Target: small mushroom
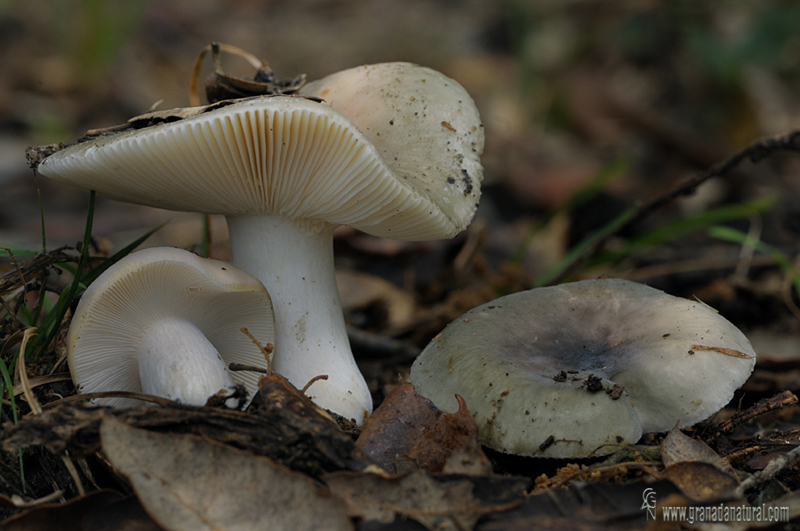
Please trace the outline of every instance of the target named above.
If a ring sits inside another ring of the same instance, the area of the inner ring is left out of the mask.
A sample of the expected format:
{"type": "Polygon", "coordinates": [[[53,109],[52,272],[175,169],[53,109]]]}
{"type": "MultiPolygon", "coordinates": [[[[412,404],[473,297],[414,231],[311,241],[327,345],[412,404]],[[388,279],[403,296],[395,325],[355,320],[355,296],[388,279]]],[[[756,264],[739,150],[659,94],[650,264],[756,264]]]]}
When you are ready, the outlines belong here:
{"type": "Polygon", "coordinates": [[[274,304],[276,328],[274,369],[300,388],[316,376],[327,375],[328,380],[315,382],[308,392],[317,404],[361,423],[372,409],[370,392],[351,354],[334,273],[333,230],[342,223],[374,235],[404,240],[427,240],[452,237],[468,225],[477,206],[483,172],[479,160],[483,147],[483,129],[473,101],[458,83],[431,69],[405,63],[390,63],[353,69],[305,86],[304,97],[277,96],[255,97],[174,115],[190,117],[141,129],[103,136],[73,145],[46,158],[37,166],[40,174],[70,185],[93,190],[109,198],[163,208],[225,215],[229,226],[233,262],[258,277],[268,289],[274,304]],[[330,103],[320,103],[316,98],[330,98],[330,103]]]}
{"type": "MultiPolygon", "coordinates": [[[[226,262],[201,258],[184,250],[162,247],[135,252],[116,263],[98,277],[84,293],[75,311],[67,338],[68,363],[78,392],[119,391],[143,392],[191,405],[204,405],[209,397],[223,389],[242,383],[251,399],[257,389],[258,373],[245,371],[230,372],[227,364],[234,363],[265,368],[268,364],[263,354],[240,329],[244,327],[264,345],[274,340],[274,325],[270,296],[259,281],[241,269],[226,262]]],[[[98,404],[120,407],[141,406],[141,401],[125,398],[104,398],[96,400],[98,404]]]]}
{"type": "Polygon", "coordinates": [[[755,354],[747,338],[737,328],[705,304],[675,297],[644,285],[620,279],[595,279],[511,294],[475,308],[453,322],[424,349],[411,368],[410,379],[419,393],[450,413],[459,409],[455,394],[462,396],[476,421],[484,444],[501,452],[548,457],[581,457],[611,453],[622,444],[634,444],[643,433],[665,431],[677,425],[687,427],[707,418],[727,404],[755,367],[755,354]]]}

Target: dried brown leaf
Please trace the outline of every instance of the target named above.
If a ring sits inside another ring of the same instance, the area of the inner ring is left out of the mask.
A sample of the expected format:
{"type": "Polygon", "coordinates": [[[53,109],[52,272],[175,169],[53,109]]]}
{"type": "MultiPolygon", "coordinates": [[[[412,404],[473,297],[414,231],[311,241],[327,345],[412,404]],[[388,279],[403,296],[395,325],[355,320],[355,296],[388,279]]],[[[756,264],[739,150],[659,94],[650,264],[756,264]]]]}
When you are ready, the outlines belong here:
{"type": "Polygon", "coordinates": [[[714,466],[732,476],[736,473],[728,461],[720,456],[704,442],[689,437],[679,430],[673,428],[667,435],[661,444],[661,456],[665,466],[669,466],[679,462],[703,462],[714,466]]]}
{"type": "Polygon", "coordinates": [[[512,496],[507,496],[503,499],[482,500],[474,495],[476,484],[465,476],[432,476],[420,471],[415,471],[407,474],[389,477],[366,473],[337,472],[322,477],[333,493],[345,501],[349,516],[386,524],[399,519],[410,519],[420,523],[430,530],[471,529],[482,515],[505,511],[519,506],[522,501],[522,488],[512,496]]]}
{"type": "Polygon", "coordinates": [[[672,481],[687,497],[697,501],[705,501],[734,495],[739,481],[733,476],[708,463],[697,461],[681,461],[666,467],[659,477],[672,481]]]}
{"type": "Polygon", "coordinates": [[[462,399],[458,397],[460,408],[455,414],[439,411],[431,401],[417,394],[412,384],[406,383],[394,389],[364,424],[361,435],[356,442],[357,447],[388,472],[395,473],[419,468],[433,473],[440,472],[448,465],[448,472],[487,474],[491,472],[491,465],[480,447],[477,428],[462,399]]]}
{"type": "Polygon", "coordinates": [[[192,435],[161,434],[131,427],[113,418],[103,420],[100,430],[103,451],[116,469],[128,478],[143,506],[154,520],[170,531],[272,530],[352,530],[352,525],[341,502],[319,487],[310,479],[268,459],[220,445],[192,435]]]}

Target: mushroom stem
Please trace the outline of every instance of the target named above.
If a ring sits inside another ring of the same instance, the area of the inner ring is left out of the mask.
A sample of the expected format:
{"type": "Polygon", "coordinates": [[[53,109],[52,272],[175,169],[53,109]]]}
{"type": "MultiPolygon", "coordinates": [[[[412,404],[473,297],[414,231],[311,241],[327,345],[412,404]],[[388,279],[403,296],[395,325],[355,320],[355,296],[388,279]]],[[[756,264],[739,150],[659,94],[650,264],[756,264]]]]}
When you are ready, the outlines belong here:
{"type": "Polygon", "coordinates": [[[218,351],[198,327],[187,320],[175,318],[167,318],[159,321],[150,328],[138,348],[139,373],[143,392],[175,400],[184,404],[201,406],[206,404],[208,398],[222,389],[231,388],[236,385],[218,351]]]}
{"type": "Polygon", "coordinates": [[[354,360],[347,335],[335,274],[333,258],[333,224],[311,220],[292,220],[276,215],[227,217],[233,262],[258,278],[268,290],[272,299],[276,323],[274,369],[300,389],[316,376],[327,375],[328,379],[315,382],[308,395],[320,406],[361,423],[372,410],[372,401],[367,385],[354,360]]]}

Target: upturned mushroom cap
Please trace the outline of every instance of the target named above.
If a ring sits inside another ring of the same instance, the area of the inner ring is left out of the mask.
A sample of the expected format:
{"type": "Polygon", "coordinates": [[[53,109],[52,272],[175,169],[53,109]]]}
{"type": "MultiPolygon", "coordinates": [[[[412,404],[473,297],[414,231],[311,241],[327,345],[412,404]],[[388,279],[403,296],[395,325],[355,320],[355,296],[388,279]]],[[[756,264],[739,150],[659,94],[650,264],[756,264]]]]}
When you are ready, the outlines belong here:
{"type": "Polygon", "coordinates": [[[97,192],[108,198],[168,209],[234,216],[277,214],[290,219],[349,225],[377,236],[411,240],[441,239],[454,236],[469,224],[477,207],[483,174],[479,159],[483,149],[483,129],[473,102],[460,85],[433,70],[405,63],[392,63],[344,71],[309,85],[305,93],[332,97],[334,106],[300,97],[282,96],[254,97],[228,104],[185,110],[175,115],[190,117],[135,130],[107,135],[75,144],[46,158],[38,165],[38,172],[57,181],[97,192]]]}
{"type": "Polygon", "coordinates": [[[610,453],[621,444],[635,443],[643,432],[665,431],[677,425],[685,427],[701,421],[725,406],[754,369],[755,353],[743,333],[705,304],[675,297],[643,285],[619,279],[597,279],[511,294],[471,310],[452,323],[424,349],[412,367],[410,378],[418,392],[446,411],[457,410],[456,393],[464,398],[477,423],[484,444],[495,449],[516,454],[549,457],[580,457],[610,453]]]}
{"type": "Polygon", "coordinates": [[[207,107],[156,113],[135,119],[135,124],[157,120],[160,124],[84,141],[47,157],[37,166],[40,174],[118,200],[171,209],[227,215],[233,262],[258,277],[273,297],[276,329],[275,369],[300,388],[319,375],[327,375],[329,379],[315,382],[308,392],[317,404],[361,422],[372,409],[371,393],[351,354],[334,277],[332,245],[334,227],[343,223],[372,234],[404,240],[426,240],[453,237],[470,223],[478,202],[483,171],[478,160],[483,148],[483,131],[475,104],[459,84],[429,69],[405,63],[392,63],[348,70],[308,85],[304,97],[270,96],[222,102],[207,107]]]}
{"type": "MultiPolygon", "coordinates": [[[[183,250],[171,248],[152,248],[133,253],[115,264],[97,278],[84,293],[75,311],[67,339],[68,363],[78,392],[125,391],[141,392],[148,387],[144,378],[152,377],[179,391],[179,396],[203,390],[202,382],[193,381],[192,370],[201,364],[190,359],[179,359],[179,355],[191,356],[207,342],[214,348],[209,352],[222,358],[213,370],[227,372],[227,364],[234,363],[263,367],[267,365],[264,355],[240,329],[245,326],[264,346],[274,340],[273,319],[270,297],[258,280],[230,263],[202,258],[183,250]]],[[[229,373],[233,381],[245,386],[251,399],[257,389],[258,373],[237,371],[229,373]]],[[[140,406],[140,401],[123,398],[106,398],[97,400],[99,404],[120,407],[140,406]]],[[[196,398],[203,404],[210,394],[196,398]]]]}

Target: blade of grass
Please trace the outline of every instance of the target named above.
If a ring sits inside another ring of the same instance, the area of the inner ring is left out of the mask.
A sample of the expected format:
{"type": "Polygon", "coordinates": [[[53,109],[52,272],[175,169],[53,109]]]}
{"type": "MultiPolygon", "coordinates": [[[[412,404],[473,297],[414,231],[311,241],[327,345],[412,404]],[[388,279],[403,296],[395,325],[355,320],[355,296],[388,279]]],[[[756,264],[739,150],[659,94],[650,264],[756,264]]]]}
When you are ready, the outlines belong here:
{"type": "Polygon", "coordinates": [[[19,258],[21,257],[30,258],[40,254],[39,251],[34,250],[29,248],[22,247],[18,247],[13,245],[0,245],[2,249],[7,251],[15,256],[19,258]]]}
{"type": "MultiPolygon", "coordinates": [[[[17,409],[15,395],[13,391],[13,382],[11,374],[15,367],[16,358],[19,354],[18,352],[12,361],[10,369],[0,358],[0,375],[2,378],[0,381],[0,398],[4,395],[7,390],[12,412],[11,414],[13,423],[16,424],[18,421],[17,409]]],[[[1,354],[5,354],[6,350],[17,341],[18,337],[22,335],[23,331],[19,330],[6,340],[2,350],[1,354]]],[[[18,455],[20,474],[23,490],[26,488],[22,450],[20,448],[18,455]]]]}
{"type": "Polygon", "coordinates": [[[129,254],[156,232],[165,226],[165,222],[147,232],[119,251],[107,258],[100,264],[84,275],[82,277],[82,284],[86,287],[92,283],[96,278],[110,267],[129,254]]]}
{"type": "Polygon", "coordinates": [[[39,208],[40,212],[41,234],[42,238],[42,253],[45,254],[47,253],[46,237],[45,228],[45,219],[43,203],[42,199],[41,190],[37,187],[37,192],[39,208]]]}
{"type": "MultiPolygon", "coordinates": [[[[13,383],[8,369],[5,364],[0,359],[0,375],[2,375],[2,381],[5,385],[0,387],[5,387],[5,389],[1,389],[0,396],[4,394],[6,388],[8,391],[12,412],[12,420],[15,425],[18,421],[17,409],[13,389],[13,383]]],[[[18,449],[18,457],[20,476],[23,490],[27,489],[26,485],[24,469],[24,463],[22,449],[18,449]]]]}
{"type": "Polygon", "coordinates": [[[582,257],[586,250],[591,248],[598,241],[615,232],[619,227],[628,222],[636,212],[636,208],[629,208],[605,225],[582,240],[576,245],[559,261],[534,279],[533,287],[539,287],[544,286],[560,276],[582,257]]]}
{"type": "Polygon", "coordinates": [[[794,267],[790,258],[784,253],[775,247],[735,229],[724,226],[716,226],[711,228],[708,232],[711,237],[745,246],[750,246],[774,259],[783,273],[791,278],[792,285],[799,297],[800,295],[800,275],[794,267]]]}
{"type": "MultiPolygon", "coordinates": [[[[42,335],[49,338],[56,333],[67,308],[76,294],[78,289],[84,289],[94,281],[97,277],[114,264],[131,252],[154,233],[167,223],[162,224],[142,235],[133,242],[102,262],[90,271],[78,276],[78,271],[83,271],[83,266],[80,262],[74,267],[67,263],[59,263],[59,267],[68,272],[73,273],[74,277],[78,282],[76,291],[70,296],[71,285],[69,289],[64,290],[59,298],[54,311],[49,312],[40,325],[40,330],[44,331],[42,335]]],[[[39,348],[38,354],[44,353],[43,348],[39,348]]],[[[89,246],[83,245],[82,251],[89,246]]]]}
{"type": "Polygon", "coordinates": [[[616,263],[633,254],[662,245],[705,229],[715,224],[745,218],[757,213],[761,213],[770,210],[775,204],[775,197],[764,197],[746,203],[731,205],[725,205],[698,213],[654,229],[624,244],[619,248],[612,250],[606,250],[596,253],[592,259],[587,260],[587,264],[594,265],[601,263],[616,263]]]}
{"type": "Polygon", "coordinates": [[[592,199],[611,183],[623,175],[629,169],[629,164],[626,159],[618,157],[600,168],[590,180],[583,184],[570,195],[563,203],[541,218],[533,219],[521,241],[510,260],[511,264],[520,264],[535,234],[560,214],[569,214],[592,199]]]}
{"type": "Polygon", "coordinates": [[[12,419],[15,424],[17,421],[17,411],[13,389],[13,382],[11,378],[9,369],[1,359],[0,361],[0,374],[2,377],[2,381],[0,381],[0,396],[2,396],[8,391],[12,409],[12,419]]]}
{"type": "Polygon", "coordinates": [[[65,316],[71,302],[76,294],[81,281],[81,274],[86,263],[91,242],[91,236],[95,203],[95,191],[90,191],[88,208],[83,240],[74,278],[69,288],[61,293],[56,309],[48,315],[47,322],[51,316],[55,316],[47,329],[44,340],[38,346],[38,352],[37,357],[43,354],[58,332],[59,326],[65,316]]]}

